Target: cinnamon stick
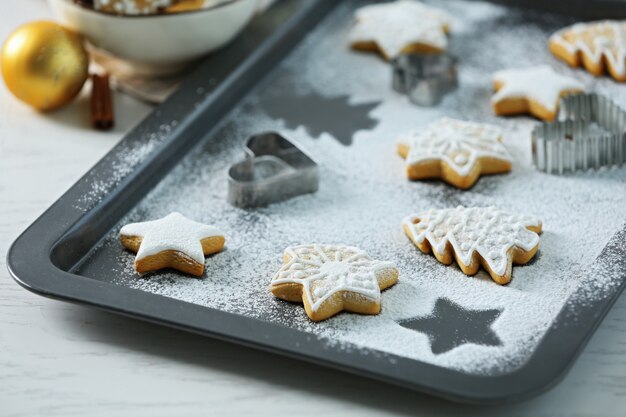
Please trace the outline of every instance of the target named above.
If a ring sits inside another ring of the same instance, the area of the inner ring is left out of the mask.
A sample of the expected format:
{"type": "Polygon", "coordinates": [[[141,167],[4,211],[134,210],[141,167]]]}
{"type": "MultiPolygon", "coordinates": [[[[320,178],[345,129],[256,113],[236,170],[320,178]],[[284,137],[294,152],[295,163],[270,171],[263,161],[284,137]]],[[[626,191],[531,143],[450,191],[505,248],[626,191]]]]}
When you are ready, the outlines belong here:
{"type": "Polygon", "coordinates": [[[114,126],[114,117],[112,97],[108,75],[104,75],[92,74],[91,114],[93,127],[99,130],[108,130],[114,126]]]}

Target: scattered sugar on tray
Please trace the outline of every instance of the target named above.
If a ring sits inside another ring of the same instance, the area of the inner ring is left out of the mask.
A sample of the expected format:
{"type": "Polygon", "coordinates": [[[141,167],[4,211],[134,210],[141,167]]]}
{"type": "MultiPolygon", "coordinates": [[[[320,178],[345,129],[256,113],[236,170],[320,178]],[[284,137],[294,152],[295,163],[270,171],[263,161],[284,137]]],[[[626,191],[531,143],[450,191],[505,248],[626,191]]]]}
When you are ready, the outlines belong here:
{"type": "MultiPolygon", "coordinates": [[[[484,178],[475,189],[455,196],[465,205],[488,205],[496,198],[502,208],[519,211],[526,206],[525,211],[543,218],[546,228],[538,261],[528,266],[515,268],[513,281],[509,287],[497,287],[481,272],[478,278],[467,278],[457,268],[439,265],[434,258],[418,254],[399,229],[398,222],[413,206],[416,211],[440,203],[433,198],[450,190],[438,183],[408,183],[399,173],[384,175],[392,164],[400,165],[398,158],[389,151],[390,141],[379,138],[376,131],[360,133],[355,146],[376,148],[367,155],[384,155],[377,167],[375,158],[365,164],[358,157],[338,158],[352,154],[329,138],[321,138],[322,145],[317,146],[301,132],[285,132],[308,145],[323,162],[322,169],[322,187],[317,195],[306,196],[254,211],[235,210],[224,203],[225,187],[225,170],[230,162],[239,158],[242,151],[236,146],[223,147],[223,141],[207,148],[217,164],[214,171],[202,170],[203,157],[188,159],[140,206],[140,214],[156,218],[178,208],[192,218],[230,228],[226,252],[207,260],[207,280],[187,279],[168,273],[137,281],[132,272],[132,255],[121,254],[128,264],[129,284],[153,292],[234,312],[266,318],[309,331],[333,342],[347,342],[474,372],[491,372],[521,363],[558,311],[573,288],[579,283],[560,271],[575,262],[590,262],[610,236],[579,239],[580,230],[576,223],[568,222],[564,210],[573,215],[587,205],[581,193],[595,188],[605,207],[614,207],[611,188],[599,183],[597,177],[611,176],[612,172],[579,175],[575,177],[547,177],[523,165],[507,176],[484,178]],[[310,241],[327,241],[331,235],[333,243],[350,243],[368,250],[373,256],[383,259],[394,253],[401,270],[400,287],[384,292],[382,315],[375,318],[343,314],[322,324],[310,324],[299,306],[289,306],[287,311],[281,311],[284,306],[270,295],[266,288],[269,278],[280,265],[280,255],[285,246],[310,241]],[[465,346],[443,355],[431,355],[425,336],[388,324],[400,319],[428,314],[435,299],[444,295],[468,308],[487,308],[502,307],[505,311],[494,326],[504,342],[504,347],[465,346]],[[365,180],[367,193],[349,184],[365,180]],[[590,242],[598,242],[586,260],[584,255],[590,242]],[[557,182],[558,193],[550,191],[546,184],[557,182]],[[212,283],[230,281],[230,285],[214,287],[212,283]],[[386,199],[368,197],[377,193],[386,195],[386,199]],[[365,178],[363,170],[367,165],[372,172],[365,178]],[[395,183],[396,191],[388,190],[390,180],[395,183]],[[389,208],[389,201],[398,201],[397,208],[389,208]],[[536,201],[527,203],[526,195],[533,195],[536,201]],[[561,198],[555,203],[545,204],[553,197],[561,198]],[[367,212],[354,209],[360,206],[368,206],[367,212]],[[407,346],[414,346],[414,351],[407,352],[407,346]],[[381,219],[380,212],[389,213],[381,219]],[[572,239],[563,240],[569,233],[572,239]]],[[[238,127],[246,125],[260,129],[275,128],[275,122],[263,119],[248,123],[255,116],[241,113],[236,114],[238,127]]],[[[589,231],[614,231],[620,224],[607,224],[606,220],[590,224],[589,231]]],[[[241,143],[247,134],[230,125],[228,137],[241,143]]],[[[395,123],[390,108],[384,123],[395,123]]]]}
{"type": "MultiPolygon", "coordinates": [[[[370,114],[381,122],[374,130],[357,132],[353,146],[348,149],[326,134],[314,141],[302,127],[291,132],[283,124],[268,118],[259,107],[259,102],[251,96],[224,123],[214,140],[186,159],[121,223],[160,217],[176,210],[195,220],[217,225],[229,235],[225,252],[207,259],[206,279],[184,278],[177,273],[163,272],[139,279],[132,269],[133,256],[119,247],[115,230],[100,251],[110,251],[124,267],[118,278],[119,284],[226,311],[288,325],[327,341],[329,345],[373,355],[376,350],[477,374],[507,372],[525,363],[563,306],[575,296],[577,302],[601,298],[622,279],[617,273],[585,274],[615,231],[623,227],[623,213],[618,208],[626,205],[626,179],[622,168],[560,177],[542,174],[531,168],[529,132],[537,122],[526,118],[498,119],[489,110],[490,80],[484,75],[515,63],[510,57],[528,47],[530,61],[541,62],[552,58],[534,45],[546,34],[539,26],[483,38],[477,35],[470,39],[453,39],[453,47],[464,50],[460,70],[461,87],[434,109],[420,109],[389,89],[389,66],[375,56],[351,53],[344,46],[350,5],[333,15],[264,82],[254,94],[291,85],[301,93],[313,90],[331,96],[350,93],[355,102],[376,99],[384,102],[370,114]],[[399,229],[404,215],[430,208],[495,205],[509,211],[538,216],[544,222],[541,249],[533,263],[513,268],[513,282],[504,288],[492,283],[483,270],[476,277],[467,277],[455,266],[440,265],[432,256],[420,254],[399,229]],[[266,288],[273,273],[280,267],[283,248],[309,242],[346,243],[365,249],[373,258],[396,261],[402,275],[398,284],[383,293],[383,310],[377,317],[344,313],[321,323],[310,323],[300,306],[275,299],[266,288]],[[395,135],[445,115],[498,123],[505,131],[505,143],[514,157],[513,171],[509,175],[482,178],[474,188],[462,193],[439,182],[409,182],[404,178],[402,161],[394,152],[395,135]],[[317,193],[256,210],[235,209],[226,203],[227,166],[244,156],[242,146],[248,134],[275,129],[305,146],[321,164],[321,189],[317,193]],[[504,311],[492,326],[504,343],[496,347],[464,345],[441,355],[432,355],[426,335],[398,326],[397,320],[430,314],[437,298],[445,297],[470,309],[500,308],[504,311]],[[477,36],[490,46],[471,46],[477,36]],[[332,59],[333,71],[323,68],[332,59]]],[[[462,17],[465,2],[441,3],[462,17]]],[[[612,84],[601,79],[594,83],[595,89],[607,93],[612,84]]],[[[496,28],[492,20],[475,18],[481,27],[496,28]]],[[[626,94],[620,91],[611,94],[626,104],[626,94]]],[[[594,80],[581,72],[576,72],[587,84],[594,80]]]]}
{"type": "Polygon", "coordinates": [[[83,195],[76,208],[83,210],[87,210],[99,201],[128,175],[133,171],[135,167],[145,160],[170,133],[178,124],[175,119],[167,124],[161,125],[158,131],[148,134],[146,138],[141,138],[136,141],[125,146],[119,146],[113,149],[112,153],[106,157],[113,158],[112,166],[112,172],[106,179],[96,180],[91,183],[91,189],[83,195]]]}

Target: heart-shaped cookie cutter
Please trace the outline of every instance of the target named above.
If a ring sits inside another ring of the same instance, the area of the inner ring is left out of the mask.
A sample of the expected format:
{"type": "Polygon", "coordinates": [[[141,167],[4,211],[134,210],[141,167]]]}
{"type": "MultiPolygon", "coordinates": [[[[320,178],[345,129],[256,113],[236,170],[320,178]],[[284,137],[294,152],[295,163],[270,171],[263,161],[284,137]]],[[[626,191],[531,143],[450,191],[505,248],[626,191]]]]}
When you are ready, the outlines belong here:
{"type": "Polygon", "coordinates": [[[228,202],[234,206],[243,208],[265,206],[275,202],[282,201],[303,194],[312,193],[318,190],[319,182],[319,173],[318,164],[300,148],[276,132],[267,132],[251,136],[246,142],[245,159],[234,164],[230,168],[228,174],[228,202]]]}
{"type": "Polygon", "coordinates": [[[533,161],[538,169],[550,174],[562,174],[579,170],[598,169],[602,167],[621,166],[626,162],[626,112],[611,100],[601,94],[577,94],[564,97],[560,102],[559,121],[543,123],[535,128],[532,133],[532,141],[533,161]]]}
{"type": "Polygon", "coordinates": [[[457,85],[457,58],[446,53],[436,54],[402,54],[392,61],[392,86],[394,90],[407,95],[412,103],[421,106],[432,106],[440,102],[443,96],[455,89],[457,85]]]}

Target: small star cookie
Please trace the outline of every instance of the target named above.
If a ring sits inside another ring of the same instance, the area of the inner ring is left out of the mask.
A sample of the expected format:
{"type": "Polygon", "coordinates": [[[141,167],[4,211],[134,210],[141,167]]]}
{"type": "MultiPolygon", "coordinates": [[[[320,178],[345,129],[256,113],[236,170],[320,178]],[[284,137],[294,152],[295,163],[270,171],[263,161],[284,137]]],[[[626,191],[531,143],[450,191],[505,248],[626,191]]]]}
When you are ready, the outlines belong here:
{"type": "Polygon", "coordinates": [[[584,91],[584,87],[578,80],[555,73],[549,66],[542,65],[523,69],[509,69],[496,72],[493,77],[493,82],[495,93],[491,100],[494,112],[499,115],[509,115],[529,113],[538,118],[551,121],[556,118],[560,96],[584,91]]]}
{"type": "Polygon", "coordinates": [[[492,174],[508,172],[511,168],[511,157],[501,141],[501,132],[499,128],[493,125],[463,121],[444,117],[419,130],[414,130],[397,138],[397,149],[399,154],[406,159],[406,171],[409,179],[414,180],[433,178],[441,178],[446,182],[460,189],[467,189],[473,186],[481,174],[492,174]]]}
{"type": "Polygon", "coordinates": [[[271,280],[270,290],[276,297],[293,302],[302,302],[309,318],[314,321],[322,321],[344,310],[364,314],[379,314],[381,307],[381,291],[395,284],[398,279],[399,272],[392,262],[373,260],[363,251],[358,248],[340,245],[329,245],[309,244],[286,248],[283,257],[283,265],[271,280]]]}
{"type": "Polygon", "coordinates": [[[174,211],[166,217],[156,220],[125,225],[120,232],[120,239],[123,246],[128,249],[137,253],[134,263],[135,270],[141,274],[165,268],[172,268],[192,275],[201,276],[204,271],[204,264],[205,256],[221,251],[224,247],[225,237],[217,228],[193,221],[174,211]]]}
{"type": "Polygon", "coordinates": [[[447,48],[447,35],[450,25],[450,19],[447,14],[440,10],[423,4],[414,0],[398,0],[394,2],[370,5],[359,8],[355,13],[356,22],[349,36],[351,46],[355,49],[367,51],[379,51],[388,61],[403,53],[424,53],[441,52],[447,48]]]}
{"type": "Polygon", "coordinates": [[[466,208],[460,206],[454,209],[431,210],[406,217],[403,222],[404,231],[417,247],[424,253],[432,252],[439,262],[449,266],[454,258],[465,275],[473,276],[477,273],[481,265],[496,283],[503,285],[510,282],[513,264],[525,264],[533,258],[539,247],[539,235],[542,230],[542,222],[532,217],[507,213],[494,207],[466,208]]]}
{"type": "Polygon", "coordinates": [[[597,22],[579,23],[562,29],[553,34],[549,40],[549,48],[554,55],[563,60],[573,67],[583,66],[594,75],[599,76],[607,71],[616,81],[626,82],[626,21],[616,21],[606,20],[597,22]]]}

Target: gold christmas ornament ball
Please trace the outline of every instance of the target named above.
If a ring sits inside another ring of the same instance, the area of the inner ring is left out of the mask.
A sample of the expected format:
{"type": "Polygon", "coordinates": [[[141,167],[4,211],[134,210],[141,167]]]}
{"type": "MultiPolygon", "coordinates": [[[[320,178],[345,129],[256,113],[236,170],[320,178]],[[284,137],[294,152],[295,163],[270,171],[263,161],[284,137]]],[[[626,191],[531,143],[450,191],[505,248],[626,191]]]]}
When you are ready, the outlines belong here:
{"type": "Polygon", "coordinates": [[[1,57],[2,75],[9,90],[19,99],[39,110],[44,111],[55,109],[68,103],[79,93],[88,75],[88,55],[83,46],[81,37],[73,32],[53,22],[41,21],[23,25],[10,35],[4,44],[1,57]]]}

